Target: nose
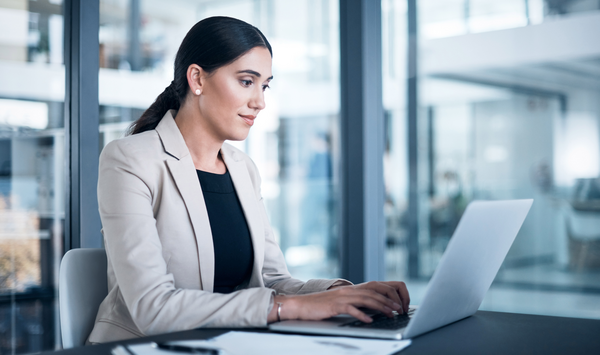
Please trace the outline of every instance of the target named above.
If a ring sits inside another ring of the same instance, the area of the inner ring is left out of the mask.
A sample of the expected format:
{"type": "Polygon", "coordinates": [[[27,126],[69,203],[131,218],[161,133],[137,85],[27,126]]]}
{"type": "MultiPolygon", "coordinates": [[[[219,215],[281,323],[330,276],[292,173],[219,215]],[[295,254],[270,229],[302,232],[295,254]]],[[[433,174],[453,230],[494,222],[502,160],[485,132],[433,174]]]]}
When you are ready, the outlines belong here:
{"type": "Polygon", "coordinates": [[[260,86],[257,91],[256,89],[249,103],[249,107],[256,110],[263,110],[266,106],[264,98],[264,92],[260,86]]]}

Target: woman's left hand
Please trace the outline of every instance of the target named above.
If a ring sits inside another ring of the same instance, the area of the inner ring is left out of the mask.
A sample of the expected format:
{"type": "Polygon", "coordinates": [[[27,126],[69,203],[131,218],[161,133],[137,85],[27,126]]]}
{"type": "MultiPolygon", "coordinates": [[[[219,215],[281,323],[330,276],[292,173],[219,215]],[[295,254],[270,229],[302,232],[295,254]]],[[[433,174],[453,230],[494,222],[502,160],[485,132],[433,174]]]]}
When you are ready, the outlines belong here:
{"type": "Polygon", "coordinates": [[[400,281],[385,281],[381,282],[377,281],[372,281],[356,285],[340,285],[331,287],[328,289],[333,289],[341,287],[348,287],[360,289],[365,289],[374,291],[388,298],[401,305],[404,312],[408,312],[410,301],[410,297],[405,283],[400,281]]]}

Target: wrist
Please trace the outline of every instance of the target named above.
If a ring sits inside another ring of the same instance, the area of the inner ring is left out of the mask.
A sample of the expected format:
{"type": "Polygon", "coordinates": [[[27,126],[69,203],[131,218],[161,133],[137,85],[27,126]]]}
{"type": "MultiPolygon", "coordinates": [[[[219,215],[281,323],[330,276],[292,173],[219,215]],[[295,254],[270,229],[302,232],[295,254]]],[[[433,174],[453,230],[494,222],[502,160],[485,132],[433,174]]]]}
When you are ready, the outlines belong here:
{"type": "Polygon", "coordinates": [[[296,297],[292,296],[280,295],[274,296],[274,305],[273,307],[275,312],[275,316],[277,321],[281,321],[295,319],[297,318],[296,309],[297,311],[296,301],[296,297]]]}
{"type": "Polygon", "coordinates": [[[326,289],[329,290],[334,289],[345,286],[351,286],[354,284],[346,280],[341,279],[337,280],[330,286],[326,289]]]}

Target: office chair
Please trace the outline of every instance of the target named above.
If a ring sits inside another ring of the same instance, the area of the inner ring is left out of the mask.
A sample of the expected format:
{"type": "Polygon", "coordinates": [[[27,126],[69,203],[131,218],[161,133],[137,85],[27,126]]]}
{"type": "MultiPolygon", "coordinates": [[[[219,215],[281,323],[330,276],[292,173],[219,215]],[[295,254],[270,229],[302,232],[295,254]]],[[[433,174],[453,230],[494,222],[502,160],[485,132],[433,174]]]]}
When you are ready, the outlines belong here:
{"type": "Polygon", "coordinates": [[[567,231],[569,250],[569,267],[574,271],[582,271],[600,268],[600,208],[575,209],[572,207],[568,207],[567,212],[567,231]]]}
{"type": "Polygon", "coordinates": [[[93,327],[99,306],[108,293],[107,280],[107,264],[106,253],[104,249],[72,249],[65,254],[60,264],[59,289],[59,308],[63,348],[83,346],[93,327]]]}

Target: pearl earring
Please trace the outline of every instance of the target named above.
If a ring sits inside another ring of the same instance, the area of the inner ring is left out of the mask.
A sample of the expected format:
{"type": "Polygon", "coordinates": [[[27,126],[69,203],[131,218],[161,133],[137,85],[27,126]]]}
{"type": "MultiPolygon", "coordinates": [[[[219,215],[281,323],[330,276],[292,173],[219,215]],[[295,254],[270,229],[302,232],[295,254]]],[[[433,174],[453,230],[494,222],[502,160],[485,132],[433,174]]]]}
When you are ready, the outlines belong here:
{"type": "Polygon", "coordinates": [[[200,95],[201,92],[200,89],[196,89],[195,92],[196,95],[200,95]]]}

